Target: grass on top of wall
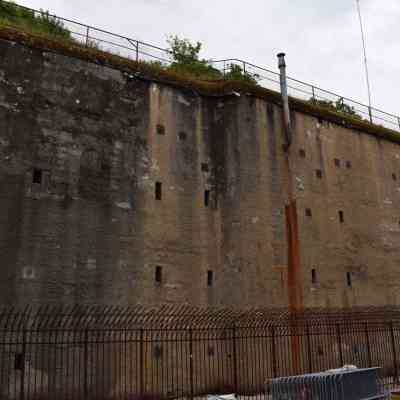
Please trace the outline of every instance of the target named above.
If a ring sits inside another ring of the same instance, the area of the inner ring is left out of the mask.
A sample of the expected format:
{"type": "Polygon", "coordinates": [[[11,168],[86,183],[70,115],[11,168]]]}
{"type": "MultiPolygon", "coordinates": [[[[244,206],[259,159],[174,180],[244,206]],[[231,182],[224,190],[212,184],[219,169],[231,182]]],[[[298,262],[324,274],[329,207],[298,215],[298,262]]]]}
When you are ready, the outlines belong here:
{"type": "MultiPolygon", "coordinates": [[[[59,35],[52,35],[47,32],[33,29],[28,25],[14,25],[7,20],[0,19],[0,38],[6,40],[17,42],[31,48],[54,52],[86,61],[118,69],[140,79],[152,81],[193,91],[200,95],[217,97],[228,96],[236,93],[253,96],[281,106],[281,97],[279,93],[245,81],[225,80],[207,80],[192,76],[188,73],[173,71],[160,67],[157,63],[139,62],[104,51],[94,46],[85,46],[67,36],[59,35]]],[[[351,129],[355,129],[393,142],[400,143],[400,133],[396,131],[338,112],[311,102],[290,97],[290,105],[292,109],[351,129]]]]}

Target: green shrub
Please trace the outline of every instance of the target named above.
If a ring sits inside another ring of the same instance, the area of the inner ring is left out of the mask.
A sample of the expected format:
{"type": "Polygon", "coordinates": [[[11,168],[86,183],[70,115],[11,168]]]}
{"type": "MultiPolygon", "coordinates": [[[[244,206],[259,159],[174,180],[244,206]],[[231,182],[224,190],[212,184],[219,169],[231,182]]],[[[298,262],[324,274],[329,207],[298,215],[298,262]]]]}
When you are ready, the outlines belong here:
{"type": "Polygon", "coordinates": [[[329,109],[329,110],[344,114],[353,118],[357,119],[362,120],[362,117],[355,111],[354,107],[351,106],[345,103],[344,103],[343,99],[338,99],[336,102],[324,100],[319,100],[313,97],[308,101],[311,103],[318,106],[329,109]]]}
{"type": "Polygon", "coordinates": [[[257,84],[258,80],[260,79],[259,75],[247,72],[239,65],[237,64],[230,64],[228,68],[229,72],[228,71],[225,75],[225,79],[230,80],[242,81],[253,84],[257,84]]]}
{"type": "Polygon", "coordinates": [[[243,81],[252,84],[257,84],[258,76],[247,72],[242,69],[240,65],[234,64],[230,64],[228,67],[228,71],[225,75],[219,70],[212,66],[210,60],[200,59],[200,52],[203,45],[199,42],[193,44],[187,39],[181,39],[175,35],[168,37],[169,50],[172,57],[172,62],[168,69],[175,72],[185,75],[186,74],[196,78],[207,80],[220,80],[224,79],[228,80],[243,81]]]}

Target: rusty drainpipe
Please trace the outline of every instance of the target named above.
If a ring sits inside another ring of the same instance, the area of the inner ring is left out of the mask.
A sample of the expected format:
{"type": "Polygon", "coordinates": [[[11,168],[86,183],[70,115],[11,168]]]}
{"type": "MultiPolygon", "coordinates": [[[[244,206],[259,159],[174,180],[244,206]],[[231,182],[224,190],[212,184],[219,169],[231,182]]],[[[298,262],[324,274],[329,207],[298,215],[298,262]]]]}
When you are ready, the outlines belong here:
{"type": "Polygon", "coordinates": [[[288,256],[288,274],[287,279],[288,299],[289,309],[293,314],[292,324],[291,345],[293,374],[300,374],[302,369],[300,355],[300,333],[297,326],[296,319],[296,312],[300,311],[304,308],[303,303],[303,295],[301,270],[300,247],[298,226],[297,205],[292,185],[293,179],[290,164],[290,150],[292,143],[292,130],[289,103],[287,82],[285,54],[280,52],[278,55],[280,74],[280,81],[283,109],[283,116],[285,139],[284,150],[286,154],[285,163],[288,186],[288,196],[287,203],[285,207],[288,256]]]}

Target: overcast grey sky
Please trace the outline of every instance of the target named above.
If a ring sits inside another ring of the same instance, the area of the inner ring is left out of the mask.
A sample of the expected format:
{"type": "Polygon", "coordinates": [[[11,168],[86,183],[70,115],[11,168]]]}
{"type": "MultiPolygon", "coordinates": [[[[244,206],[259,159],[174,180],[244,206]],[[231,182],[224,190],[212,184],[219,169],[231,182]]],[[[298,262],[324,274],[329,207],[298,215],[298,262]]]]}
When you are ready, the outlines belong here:
{"type": "MultiPolygon", "coordinates": [[[[204,46],[203,57],[208,58],[240,58],[271,69],[276,70],[276,54],[280,51],[287,52],[288,73],[292,76],[365,103],[368,101],[363,64],[361,37],[355,0],[181,0],[16,0],[20,4],[35,8],[47,9],[61,16],[74,19],[115,32],[164,47],[166,35],[173,34],[202,42],[204,46]]],[[[400,0],[361,0],[367,43],[372,91],[373,106],[400,115],[400,109],[397,90],[400,86],[400,0]]]]}

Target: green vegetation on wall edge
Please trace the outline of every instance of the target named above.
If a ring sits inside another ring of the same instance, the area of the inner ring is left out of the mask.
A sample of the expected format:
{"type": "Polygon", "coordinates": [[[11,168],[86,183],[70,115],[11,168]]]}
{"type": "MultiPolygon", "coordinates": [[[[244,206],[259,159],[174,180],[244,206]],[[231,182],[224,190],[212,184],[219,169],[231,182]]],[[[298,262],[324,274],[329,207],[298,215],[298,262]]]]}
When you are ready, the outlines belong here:
{"type": "MultiPolygon", "coordinates": [[[[173,86],[192,90],[204,96],[214,96],[218,97],[230,95],[235,92],[256,97],[276,104],[281,105],[281,97],[279,93],[244,81],[208,81],[197,79],[172,71],[161,69],[153,65],[141,62],[137,62],[90,47],[85,47],[69,41],[49,37],[41,32],[33,33],[7,26],[0,23],[0,39],[14,41],[29,47],[36,49],[54,52],[86,61],[115,68],[130,73],[139,73],[140,78],[173,86]]],[[[294,110],[308,114],[345,127],[358,130],[393,142],[400,143],[400,133],[381,126],[331,110],[308,101],[304,101],[290,97],[290,106],[294,110]]]]}

